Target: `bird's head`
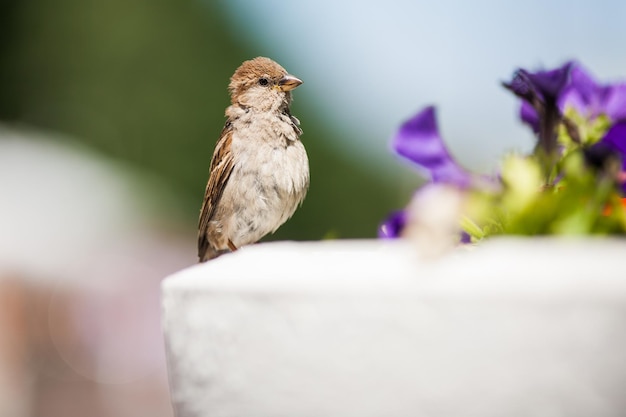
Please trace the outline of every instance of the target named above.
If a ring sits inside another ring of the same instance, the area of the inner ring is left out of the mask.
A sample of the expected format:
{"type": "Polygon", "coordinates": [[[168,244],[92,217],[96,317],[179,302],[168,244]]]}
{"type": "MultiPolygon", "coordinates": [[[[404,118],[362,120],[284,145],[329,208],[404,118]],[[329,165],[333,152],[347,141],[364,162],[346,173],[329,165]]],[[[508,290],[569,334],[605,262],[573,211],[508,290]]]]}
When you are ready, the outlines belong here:
{"type": "Polygon", "coordinates": [[[263,57],[258,57],[242,63],[232,76],[229,86],[232,104],[239,104],[262,111],[278,110],[283,107],[287,107],[291,101],[291,90],[302,84],[301,80],[287,73],[285,69],[271,59],[263,57]]]}

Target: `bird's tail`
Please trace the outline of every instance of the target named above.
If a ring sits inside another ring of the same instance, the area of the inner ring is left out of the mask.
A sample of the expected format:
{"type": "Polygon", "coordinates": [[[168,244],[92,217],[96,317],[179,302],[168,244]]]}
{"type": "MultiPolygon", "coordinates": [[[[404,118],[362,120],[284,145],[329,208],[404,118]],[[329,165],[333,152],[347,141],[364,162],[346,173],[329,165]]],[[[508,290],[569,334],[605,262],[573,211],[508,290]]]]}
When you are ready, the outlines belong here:
{"type": "Polygon", "coordinates": [[[226,253],[230,252],[230,250],[216,250],[213,248],[209,248],[204,254],[199,256],[199,262],[202,263],[216,258],[226,253]]]}
{"type": "Polygon", "coordinates": [[[214,259],[222,255],[223,254],[230,252],[231,251],[227,249],[225,250],[218,250],[209,245],[198,253],[199,261],[201,263],[214,259]]]}
{"type": "Polygon", "coordinates": [[[229,250],[219,250],[213,247],[207,238],[205,234],[200,233],[198,237],[198,257],[200,263],[205,262],[218,257],[223,254],[229,252],[229,250]]]}

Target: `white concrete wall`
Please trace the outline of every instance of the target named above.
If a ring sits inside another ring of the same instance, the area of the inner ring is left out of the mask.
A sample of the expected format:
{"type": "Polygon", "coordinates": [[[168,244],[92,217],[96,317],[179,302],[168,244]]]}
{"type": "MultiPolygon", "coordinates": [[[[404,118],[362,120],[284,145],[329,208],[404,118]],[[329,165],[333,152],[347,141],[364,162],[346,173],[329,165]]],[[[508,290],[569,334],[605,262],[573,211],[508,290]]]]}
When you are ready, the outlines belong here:
{"type": "Polygon", "coordinates": [[[399,416],[492,417],[541,416],[594,417],[626,415],[626,242],[606,239],[566,241],[543,239],[496,239],[472,250],[463,249],[432,263],[419,262],[408,243],[384,241],[335,241],[312,243],[278,243],[257,245],[177,273],[163,282],[163,315],[173,401],[178,417],[388,417],[399,416]]]}

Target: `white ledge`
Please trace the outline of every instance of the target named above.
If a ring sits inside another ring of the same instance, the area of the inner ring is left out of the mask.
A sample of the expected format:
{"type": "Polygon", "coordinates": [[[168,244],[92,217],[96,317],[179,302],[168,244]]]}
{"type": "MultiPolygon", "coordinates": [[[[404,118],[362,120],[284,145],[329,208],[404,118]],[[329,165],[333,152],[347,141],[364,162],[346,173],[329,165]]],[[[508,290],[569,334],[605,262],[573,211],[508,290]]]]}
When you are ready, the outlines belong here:
{"type": "Polygon", "coordinates": [[[626,273],[625,269],[626,241],[613,239],[495,239],[473,249],[463,248],[436,261],[420,261],[408,241],[337,241],[301,243],[287,242],[255,245],[170,276],[163,283],[164,324],[173,401],[178,417],[277,416],[345,417],[436,416],[620,416],[626,408],[626,273]]]}
{"type": "Polygon", "coordinates": [[[454,252],[437,260],[420,260],[415,249],[406,241],[372,240],[306,242],[278,242],[248,246],[210,262],[193,266],[170,276],[164,280],[162,287],[164,291],[206,290],[271,292],[350,291],[364,292],[371,291],[404,292],[409,291],[455,293],[468,296],[507,293],[518,296],[525,293],[548,292],[590,294],[624,294],[626,290],[626,240],[610,239],[563,239],[547,238],[525,239],[500,238],[488,241],[478,247],[461,247],[454,252]]]}

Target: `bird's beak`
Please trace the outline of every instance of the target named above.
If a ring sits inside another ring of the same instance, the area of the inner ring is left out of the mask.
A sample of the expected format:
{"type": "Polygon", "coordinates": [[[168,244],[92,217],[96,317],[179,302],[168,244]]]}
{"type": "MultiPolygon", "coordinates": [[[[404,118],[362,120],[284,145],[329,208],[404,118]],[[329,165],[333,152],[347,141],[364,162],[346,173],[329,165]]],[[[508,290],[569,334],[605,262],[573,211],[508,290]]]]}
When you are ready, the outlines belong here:
{"type": "Polygon", "coordinates": [[[294,76],[287,74],[278,82],[278,88],[282,91],[289,91],[296,88],[304,82],[294,76]]]}

